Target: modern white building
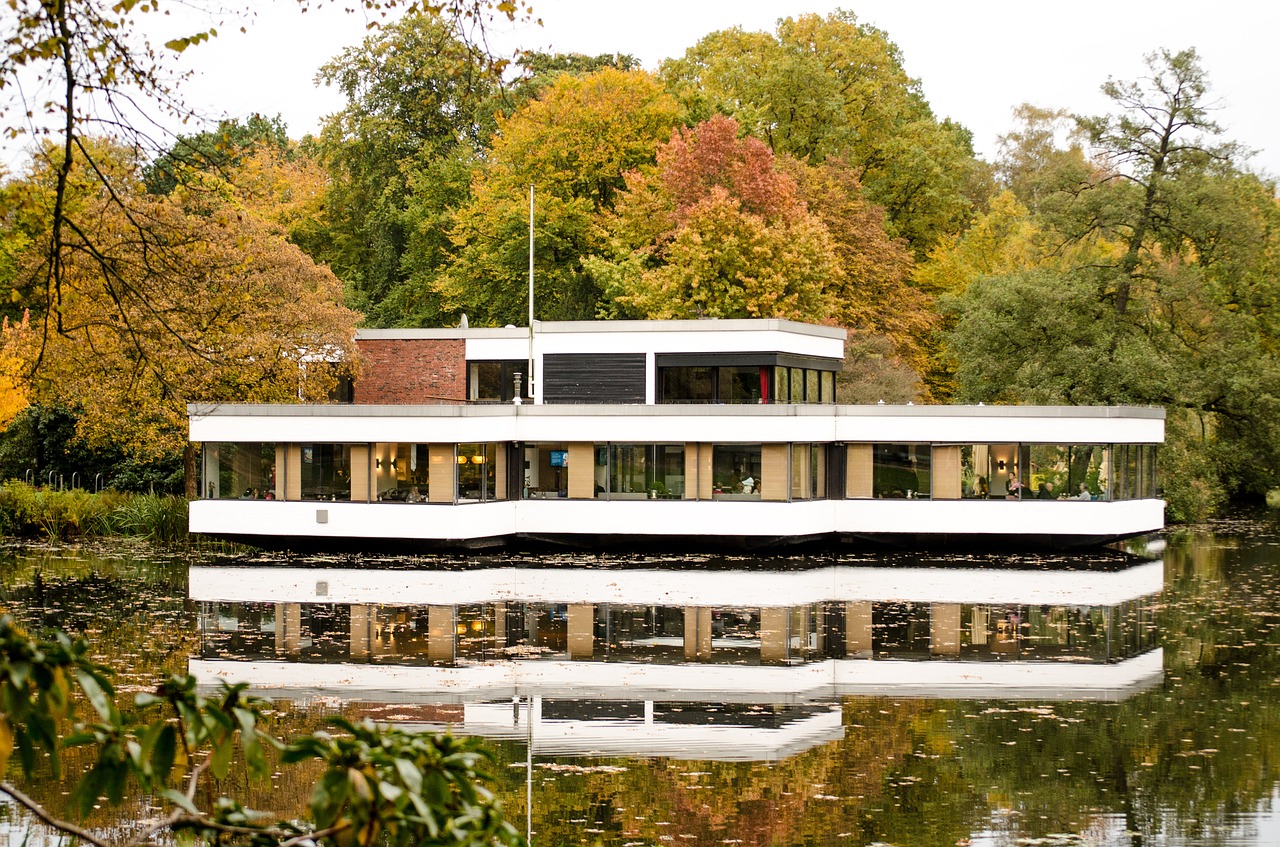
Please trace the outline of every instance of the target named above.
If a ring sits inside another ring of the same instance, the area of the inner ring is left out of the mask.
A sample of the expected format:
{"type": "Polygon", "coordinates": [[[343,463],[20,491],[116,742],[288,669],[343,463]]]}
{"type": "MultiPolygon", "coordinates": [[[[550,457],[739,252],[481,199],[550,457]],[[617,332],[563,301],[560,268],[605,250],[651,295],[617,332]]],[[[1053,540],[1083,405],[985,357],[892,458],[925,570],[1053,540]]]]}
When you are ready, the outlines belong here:
{"type": "Polygon", "coordinates": [[[1164,523],[1154,454],[1164,435],[1164,410],[1138,407],[846,406],[835,404],[835,374],[843,365],[844,330],[777,320],[545,323],[522,329],[364,330],[357,336],[365,366],[351,405],[190,405],[190,438],[204,444],[202,499],[191,504],[191,531],[260,545],[328,549],[451,549],[506,545],[561,544],[585,548],[671,545],[750,549],[866,541],[1087,546],[1159,530],[1164,523]]]}

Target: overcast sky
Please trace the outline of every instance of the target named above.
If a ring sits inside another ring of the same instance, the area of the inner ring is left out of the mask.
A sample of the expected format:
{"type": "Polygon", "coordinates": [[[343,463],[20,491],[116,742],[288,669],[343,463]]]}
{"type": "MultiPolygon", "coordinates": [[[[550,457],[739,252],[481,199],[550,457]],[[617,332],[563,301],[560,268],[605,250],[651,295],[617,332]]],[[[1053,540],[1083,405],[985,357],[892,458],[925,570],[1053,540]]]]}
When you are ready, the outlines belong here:
{"type": "MultiPolygon", "coordinates": [[[[1271,62],[1280,27],[1280,4],[1267,2],[1163,0],[1078,0],[1070,3],[1011,0],[959,3],[949,0],[807,0],[657,0],[622,2],[611,0],[531,0],[543,26],[496,26],[496,46],[594,54],[618,52],[634,54],[646,69],[655,69],[663,58],[677,56],[710,31],[738,26],[750,30],[772,30],[778,18],[847,7],[862,21],[882,28],[901,49],[908,73],[920,80],[926,97],[939,117],[950,117],[973,131],[979,154],[992,159],[997,136],[1011,128],[1011,109],[1023,102],[1093,115],[1109,109],[1098,88],[1109,76],[1129,80],[1141,75],[1143,55],[1160,48],[1196,47],[1209,74],[1227,137],[1258,150],[1253,166],[1280,175],[1280,114],[1275,95],[1280,74],[1271,62]]],[[[226,26],[217,40],[189,49],[183,60],[198,73],[185,87],[187,102],[212,115],[281,114],[294,138],[317,130],[323,117],[342,106],[337,92],[313,84],[317,67],[367,35],[366,18],[326,6],[302,15],[292,0],[263,1],[246,35],[226,26]]]]}

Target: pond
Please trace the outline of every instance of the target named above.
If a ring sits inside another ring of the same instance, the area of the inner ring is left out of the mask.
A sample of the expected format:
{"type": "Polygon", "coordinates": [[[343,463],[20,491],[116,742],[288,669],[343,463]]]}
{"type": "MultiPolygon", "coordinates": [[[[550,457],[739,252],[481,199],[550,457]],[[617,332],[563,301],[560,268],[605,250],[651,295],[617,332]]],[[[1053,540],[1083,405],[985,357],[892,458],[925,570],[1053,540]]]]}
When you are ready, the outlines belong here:
{"type": "MultiPolygon", "coordinates": [[[[171,554],[136,546],[81,548],[8,547],[0,551],[0,606],[33,624],[87,632],[129,691],[169,671],[189,669],[204,679],[246,680],[273,698],[272,730],[281,736],[312,730],[334,714],[483,736],[495,755],[495,779],[511,819],[538,844],[951,845],[1272,845],[1280,843],[1280,650],[1280,527],[1268,516],[1239,518],[1088,556],[839,555],[788,558],[521,556],[404,559],[171,554]]],[[[300,809],[309,790],[304,774],[285,773],[265,785],[244,786],[251,807],[300,809]]],[[[111,828],[148,812],[141,799],[122,810],[99,809],[90,823],[111,828]]],[[[0,822],[10,843],[21,843],[30,822],[13,807],[0,805],[0,822]]],[[[66,777],[28,786],[39,799],[59,809],[66,777]]]]}

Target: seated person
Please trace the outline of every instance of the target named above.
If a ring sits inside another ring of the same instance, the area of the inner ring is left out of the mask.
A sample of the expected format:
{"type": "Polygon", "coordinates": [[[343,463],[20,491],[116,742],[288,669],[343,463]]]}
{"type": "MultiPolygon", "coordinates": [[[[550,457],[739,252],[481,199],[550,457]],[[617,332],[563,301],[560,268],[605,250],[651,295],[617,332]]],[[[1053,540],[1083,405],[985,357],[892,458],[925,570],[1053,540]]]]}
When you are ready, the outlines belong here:
{"type": "Polygon", "coordinates": [[[750,494],[754,493],[755,483],[754,479],[750,474],[741,481],[741,492],[744,494],[750,494]]]}
{"type": "Polygon", "coordinates": [[[1093,499],[1088,489],[1086,484],[1082,482],[1079,486],[1079,493],[1073,497],[1074,500],[1083,501],[1090,501],[1093,499]]]}
{"type": "Polygon", "coordinates": [[[1040,486],[1037,496],[1038,499],[1044,499],[1048,500],[1055,499],[1055,496],[1053,492],[1053,487],[1051,482],[1045,481],[1040,486]]]}
{"type": "Polygon", "coordinates": [[[410,489],[405,501],[412,503],[419,503],[424,502],[424,498],[416,485],[410,489]]]}

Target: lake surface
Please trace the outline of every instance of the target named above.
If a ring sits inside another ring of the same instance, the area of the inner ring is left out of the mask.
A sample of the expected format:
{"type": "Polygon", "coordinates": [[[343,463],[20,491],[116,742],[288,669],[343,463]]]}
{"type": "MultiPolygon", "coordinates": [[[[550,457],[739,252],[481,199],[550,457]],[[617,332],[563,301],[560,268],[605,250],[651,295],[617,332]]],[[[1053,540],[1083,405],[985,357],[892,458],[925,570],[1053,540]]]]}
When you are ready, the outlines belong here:
{"type": "MultiPolygon", "coordinates": [[[[84,631],[104,650],[124,689],[144,686],[163,672],[188,669],[206,679],[248,680],[274,699],[273,730],[281,735],[313,730],[333,713],[483,736],[494,753],[496,782],[512,820],[538,844],[959,845],[1280,845],[1280,633],[1280,529],[1270,516],[1230,520],[1088,557],[844,555],[766,559],[567,556],[378,559],[173,554],[130,545],[78,549],[21,547],[0,548],[0,606],[30,623],[84,631]]],[[[250,805],[287,812],[301,807],[309,791],[306,774],[284,773],[267,785],[245,785],[250,805]]],[[[0,804],[0,835],[19,845],[30,821],[0,804]]],[[[145,800],[120,811],[101,809],[92,823],[109,827],[147,812],[145,800]]],[[[30,789],[56,809],[67,786],[46,778],[30,789]]]]}

